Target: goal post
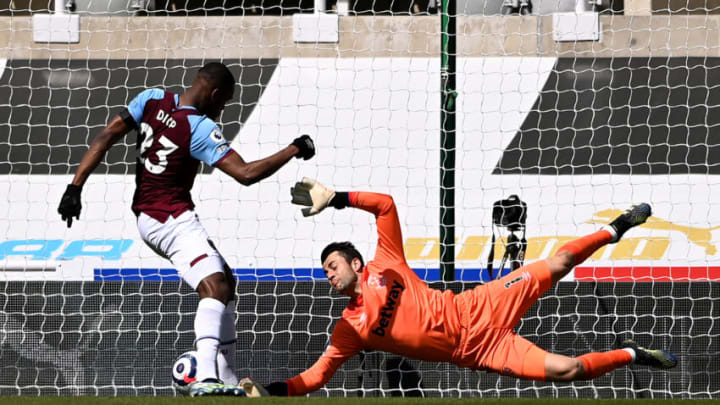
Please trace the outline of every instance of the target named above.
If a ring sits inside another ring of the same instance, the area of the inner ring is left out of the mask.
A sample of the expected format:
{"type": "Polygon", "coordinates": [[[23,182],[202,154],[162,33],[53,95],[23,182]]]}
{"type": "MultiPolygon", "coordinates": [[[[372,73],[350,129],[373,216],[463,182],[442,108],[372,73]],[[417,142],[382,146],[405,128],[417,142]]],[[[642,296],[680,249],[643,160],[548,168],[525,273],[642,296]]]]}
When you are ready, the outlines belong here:
{"type": "MultiPolygon", "coordinates": [[[[68,229],[56,212],[59,200],[90,141],[121,108],[147,87],[180,93],[189,87],[196,71],[207,61],[224,61],[238,80],[235,95],[219,119],[224,135],[247,162],[271,154],[305,132],[314,138],[319,152],[311,161],[294,161],[255,186],[243,187],[213,168],[203,166],[192,191],[199,218],[237,278],[238,374],[264,382],[289,378],[310,366],[327,347],[331,331],[349,300],[331,292],[320,267],[319,254],[328,242],[352,240],[367,261],[373,258],[377,237],[372,216],[358,210],[327,211],[307,219],[290,202],[289,188],[306,175],[338,190],[363,190],[390,193],[398,207],[409,267],[433,287],[463,291],[490,280],[485,264],[491,247],[493,202],[515,194],[528,204],[526,263],[550,257],[563,243],[596,230],[634,202],[651,202],[655,215],[616,244],[605,246],[542,297],[517,326],[518,333],[550,351],[570,356],[613,348],[622,338],[633,337],[642,344],[669,349],[681,357],[679,368],[666,373],[631,365],[593,381],[564,384],[530,382],[367,350],[349,361],[315,396],[543,397],[602,398],[719,398],[720,378],[712,360],[717,357],[720,263],[718,258],[720,143],[715,134],[719,118],[720,19],[712,14],[598,15],[599,40],[566,41],[567,35],[591,35],[594,25],[555,32],[553,14],[538,2],[528,15],[501,15],[514,2],[457,1],[456,9],[440,7],[448,21],[457,18],[454,34],[430,3],[414,2],[419,9],[389,4],[387,13],[367,8],[383,2],[349,2],[365,12],[338,16],[338,42],[294,42],[292,16],[258,2],[245,15],[212,2],[191,12],[133,14],[129,9],[96,10],[98,2],[78,2],[79,43],[34,42],[31,13],[0,4],[0,220],[0,395],[175,395],[169,370],[175,358],[192,347],[196,295],[180,281],[176,270],[142,243],[130,208],[134,187],[135,133],[115,145],[84,187],[81,218],[68,229]]],[[[495,251],[504,251],[503,238],[498,238],[495,251]]]]}
{"type": "Polygon", "coordinates": [[[441,68],[440,72],[441,86],[441,109],[440,184],[440,259],[439,263],[441,280],[450,281],[455,280],[455,150],[456,146],[455,133],[456,129],[455,118],[457,92],[456,91],[456,17],[456,0],[441,0],[441,68]]]}

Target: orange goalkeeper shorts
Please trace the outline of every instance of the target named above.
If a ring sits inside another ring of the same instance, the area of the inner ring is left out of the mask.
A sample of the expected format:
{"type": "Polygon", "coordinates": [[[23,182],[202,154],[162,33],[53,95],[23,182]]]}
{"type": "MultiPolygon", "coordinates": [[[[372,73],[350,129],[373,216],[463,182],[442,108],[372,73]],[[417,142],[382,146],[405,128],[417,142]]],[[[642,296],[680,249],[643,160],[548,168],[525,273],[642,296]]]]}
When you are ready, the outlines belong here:
{"type": "Polygon", "coordinates": [[[550,270],[544,259],[525,266],[499,279],[464,292],[456,296],[456,307],[460,317],[461,329],[460,344],[453,357],[453,362],[460,366],[496,372],[502,374],[526,379],[545,380],[545,357],[547,353],[531,342],[515,334],[513,329],[527,311],[552,285],[550,270]]]}

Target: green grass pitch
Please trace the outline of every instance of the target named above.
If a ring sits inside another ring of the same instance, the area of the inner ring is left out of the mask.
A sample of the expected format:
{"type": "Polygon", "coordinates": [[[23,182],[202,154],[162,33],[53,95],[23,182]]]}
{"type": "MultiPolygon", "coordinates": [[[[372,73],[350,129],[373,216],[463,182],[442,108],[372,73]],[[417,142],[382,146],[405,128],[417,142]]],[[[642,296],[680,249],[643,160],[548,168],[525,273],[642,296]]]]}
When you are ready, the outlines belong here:
{"type": "MultiPolygon", "coordinates": [[[[296,404],[315,405],[405,405],[413,404],[434,405],[576,405],[581,402],[585,405],[647,405],[651,404],[672,405],[680,405],[680,400],[624,399],[620,400],[564,399],[493,399],[474,398],[462,399],[417,398],[310,398],[306,397],[294,398],[236,398],[214,397],[191,398],[185,397],[0,397],[0,404],[63,405],[173,405],[183,404],[214,405],[236,404],[248,401],[253,405],[292,405],[296,404]]],[[[720,404],[720,400],[709,400],[707,401],[694,401],[689,404],[720,404]]],[[[689,405],[685,399],[684,405],[689,405]]]]}

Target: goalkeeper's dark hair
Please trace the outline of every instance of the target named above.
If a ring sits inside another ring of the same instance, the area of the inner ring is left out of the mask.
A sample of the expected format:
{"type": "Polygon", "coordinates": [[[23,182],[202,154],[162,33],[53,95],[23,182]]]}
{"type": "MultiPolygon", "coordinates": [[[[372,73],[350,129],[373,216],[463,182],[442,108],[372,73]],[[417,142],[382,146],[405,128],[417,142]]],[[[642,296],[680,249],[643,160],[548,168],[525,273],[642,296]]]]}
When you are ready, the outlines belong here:
{"type": "Polygon", "coordinates": [[[364,267],[364,261],[361,254],[359,252],[351,242],[345,241],[347,242],[335,242],[331,243],[324,248],[321,254],[321,263],[324,263],[328,256],[332,253],[336,251],[350,263],[354,258],[358,258],[361,263],[361,268],[364,267]]]}
{"type": "Polygon", "coordinates": [[[199,76],[211,83],[214,88],[226,89],[233,90],[236,81],[231,71],[223,63],[217,62],[211,62],[206,64],[199,70],[198,75],[199,76]]]}

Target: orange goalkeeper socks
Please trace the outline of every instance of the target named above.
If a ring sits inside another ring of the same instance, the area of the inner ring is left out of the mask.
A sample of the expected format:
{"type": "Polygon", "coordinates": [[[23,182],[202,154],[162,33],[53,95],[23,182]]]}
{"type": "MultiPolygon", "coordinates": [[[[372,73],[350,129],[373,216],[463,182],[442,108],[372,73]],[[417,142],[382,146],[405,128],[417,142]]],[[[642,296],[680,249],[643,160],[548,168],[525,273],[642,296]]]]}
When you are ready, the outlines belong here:
{"type": "Polygon", "coordinates": [[[564,251],[567,251],[573,254],[575,261],[574,265],[578,265],[583,262],[596,251],[603,246],[611,242],[613,238],[612,234],[606,230],[601,230],[594,233],[569,242],[558,249],[557,253],[564,251]]]}
{"type": "Polygon", "coordinates": [[[619,349],[606,352],[595,352],[586,354],[578,357],[578,358],[582,363],[585,371],[583,377],[580,379],[587,380],[594,379],[607,373],[617,368],[625,366],[632,362],[632,355],[627,351],[623,349],[619,349]]]}

